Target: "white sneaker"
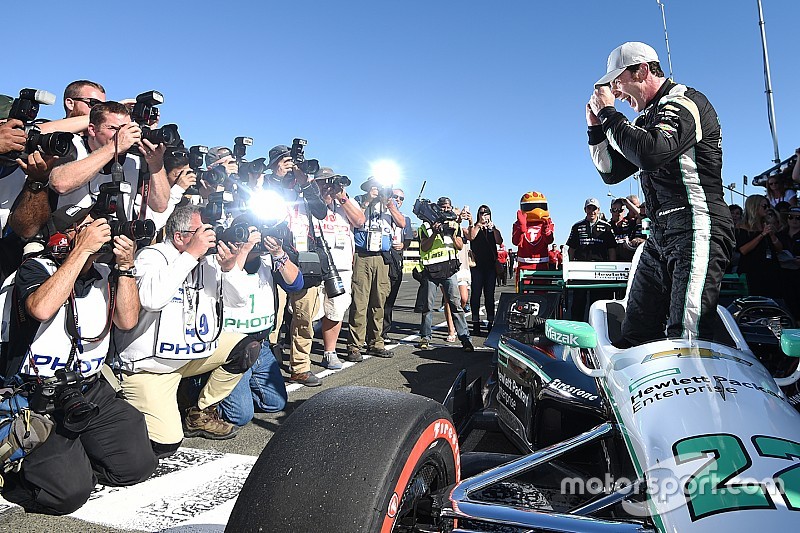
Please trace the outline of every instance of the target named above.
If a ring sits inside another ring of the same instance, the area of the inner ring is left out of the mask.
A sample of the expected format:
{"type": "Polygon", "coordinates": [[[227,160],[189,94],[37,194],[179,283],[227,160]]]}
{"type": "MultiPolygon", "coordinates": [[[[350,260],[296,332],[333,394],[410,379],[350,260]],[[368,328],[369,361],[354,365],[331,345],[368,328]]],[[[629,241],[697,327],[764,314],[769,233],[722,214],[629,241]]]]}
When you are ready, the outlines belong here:
{"type": "Polygon", "coordinates": [[[338,357],[335,351],[326,351],[323,355],[321,365],[325,368],[333,370],[337,370],[342,368],[343,364],[338,357]]]}

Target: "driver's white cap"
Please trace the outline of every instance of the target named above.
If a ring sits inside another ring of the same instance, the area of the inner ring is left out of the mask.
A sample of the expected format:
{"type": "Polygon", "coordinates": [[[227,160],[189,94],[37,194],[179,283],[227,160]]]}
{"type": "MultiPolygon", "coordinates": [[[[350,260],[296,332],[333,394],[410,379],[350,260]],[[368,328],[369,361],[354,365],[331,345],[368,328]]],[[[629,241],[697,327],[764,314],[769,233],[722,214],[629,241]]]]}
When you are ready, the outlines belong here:
{"type": "Polygon", "coordinates": [[[595,85],[605,85],[610,83],[620,75],[627,67],[643,63],[655,62],[659,61],[656,51],[651,46],[641,42],[626,42],[613,50],[608,57],[607,64],[607,74],[597,81],[595,85]]]}

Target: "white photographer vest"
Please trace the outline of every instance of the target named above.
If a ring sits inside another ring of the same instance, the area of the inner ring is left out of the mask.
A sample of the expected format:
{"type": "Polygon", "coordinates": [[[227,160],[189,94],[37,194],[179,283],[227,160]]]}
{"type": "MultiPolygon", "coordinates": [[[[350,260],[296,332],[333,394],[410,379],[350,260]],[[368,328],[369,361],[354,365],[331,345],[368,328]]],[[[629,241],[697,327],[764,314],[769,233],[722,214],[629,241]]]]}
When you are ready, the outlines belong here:
{"type": "Polygon", "coordinates": [[[223,330],[232,332],[248,334],[261,332],[272,328],[275,322],[274,283],[271,255],[267,254],[260,258],[261,264],[259,270],[252,274],[247,274],[245,285],[240,287],[240,292],[248,294],[247,303],[244,307],[233,307],[225,306],[224,313],[223,330]]]}
{"type": "MultiPolygon", "coordinates": [[[[66,322],[69,318],[67,311],[69,301],[60,307],[55,316],[41,324],[22,364],[19,373],[26,375],[35,375],[36,371],[30,365],[31,355],[39,376],[46,378],[54,375],[55,371],[66,366],[73,342],[66,328],[66,322]]],[[[110,268],[106,265],[97,263],[94,267],[102,277],[95,281],[85,297],[75,299],[76,314],[79,326],[78,332],[81,337],[92,338],[102,334],[107,321],[108,312],[110,268]]],[[[85,377],[92,376],[100,371],[108,353],[111,335],[107,333],[99,341],[88,343],[78,339],[77,350],[74,359],[79,362],[80,373],[85,377]]],[[[57,265],[49,259],[38,258],[34,259],[44,266],[51,275],[56,271],[57,265]]]]}

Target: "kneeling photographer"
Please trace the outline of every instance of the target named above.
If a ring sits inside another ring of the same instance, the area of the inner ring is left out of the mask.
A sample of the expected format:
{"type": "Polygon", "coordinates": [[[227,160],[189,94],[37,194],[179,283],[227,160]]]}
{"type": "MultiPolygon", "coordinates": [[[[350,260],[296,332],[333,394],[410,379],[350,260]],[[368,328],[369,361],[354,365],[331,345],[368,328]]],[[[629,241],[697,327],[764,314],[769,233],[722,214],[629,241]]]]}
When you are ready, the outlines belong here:
{"type": "Polygon", "coordinates": [[[125,236],[112,236],[112,229],[104,218],[93,219],[89,208],[72,205],[54,211],[43,231],[48,239],[44,254],[27,260],[16,271],[8,350],[3,361],[4,374],[26,394],[30,409],[36,413],[48,413],[55,423],[54,429],[42,444],[25,457],[20,472],[6,475],[2,496],[30,511],[61,515],[73,512],[86,502],[98,481],[108,485],[124,486],[144,481],[154,472],[157,462],[148,440],[144,416],[117,395],[100,373],[109,349],[112,322],[118,329],[129,330],[137,324],[140,305],[136,283],[132,274],[135,244],[125,236]],[[114,271],[105,261],[115,256],[116,264],[114,271]]]}
{"type": "Polygon", "coordinates": [[[456,253],[463,247],[463,237],[457,215],[453,212],[451,200],[446,197],[440,197],[435,207],[428,201],[418,200],[413,212],[424,221],[419,228],[420,250],[420,262],[423,268],[422,275],[422,290],[427,293],[427,304],[423,311],[419,345],[419,349],[429,349],[432,331],[432,314],[438,294],[437,286],[441,286],[453,316],[458,336],[465,351],[474,352],[469,333],[458,287],[457,273],[460,266],[456,253]]]}

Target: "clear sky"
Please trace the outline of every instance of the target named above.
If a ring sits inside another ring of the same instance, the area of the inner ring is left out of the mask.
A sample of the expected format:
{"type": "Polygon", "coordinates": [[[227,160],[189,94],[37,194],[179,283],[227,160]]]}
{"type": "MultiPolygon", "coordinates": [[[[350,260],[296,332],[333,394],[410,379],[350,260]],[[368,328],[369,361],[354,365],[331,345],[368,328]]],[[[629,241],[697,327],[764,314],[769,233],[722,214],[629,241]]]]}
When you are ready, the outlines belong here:
{"type": "MultiPolygon", "coordinates": [[[[3,29],[5,65],[0,92],[16,96],[22,87],[44,88],[59,96],[55,105],[41,108],[40,117],[61,119],[63,87],[82,77],[103,83],[109,99],[129,98],[153,88],[165,94],[161,123],[177,123],[187,144],[231,145],[235,135],[255,138],[247,157],[265,156],[270,147],[301,137],[309,140],[305,153],[353,179],[352,195],[369,174],[371,162],[391,158],[402,168],[407,215],[425,179],[425,197],[451,196],[455,206],[488,204],[507,242],[521,194],[534,189],[547,195],[559,243],[565,242],[571,224],[583,217],[583,200],[592,195],[600,199],[607,214],[611,197],[638,191],[633,179],[610,189],[603,184],[588,157],[584,108],[596,80],[604,74],[608,52],[623,42],[638,39],[654,46],[668,72],[661,12],[655,0],[489,1],[392,0],[175,2],[142,3],[73,1],[46,2],[8,19],[3,29]]],[[[773,148],[768,122],[756,0],[665,0],[674,78],[705,93],[717,110],[723,127],[724,179],[742,191],[742,175],[754,176],[772,166],[773,148]]],[[[789,157],[800,143],[797,109],[800,14],[800,1],[763,0],[781,159],[789,157]]],[[[626,103],[617,106],[633,118],[626,103]]]]}

